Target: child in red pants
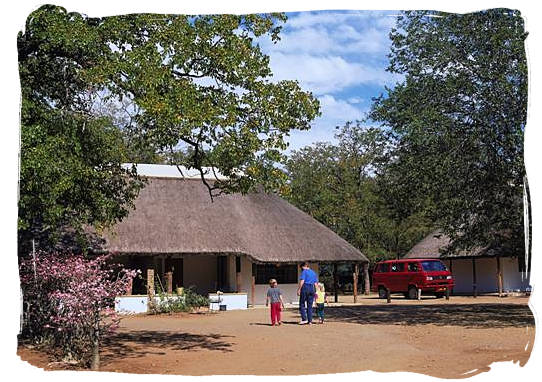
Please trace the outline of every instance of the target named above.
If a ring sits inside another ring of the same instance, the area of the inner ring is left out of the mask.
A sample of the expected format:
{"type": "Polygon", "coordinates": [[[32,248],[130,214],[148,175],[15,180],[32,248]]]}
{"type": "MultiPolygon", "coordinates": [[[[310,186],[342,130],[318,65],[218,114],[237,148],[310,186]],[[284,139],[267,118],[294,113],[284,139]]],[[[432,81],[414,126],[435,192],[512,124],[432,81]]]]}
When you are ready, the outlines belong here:
{"type": "Polygon", "coordinates": [[[267,307],[271,302],[270,314],[271,312],[271,323],[273,327],[275,324],[282,325],[281,316],[281,308],[284,308],[284,302],[283,304],[282,294],[281,290],[277,286],[277,282],[274,278],[269,281],[270,287],[267,292],[266,303],[267,307]]]}

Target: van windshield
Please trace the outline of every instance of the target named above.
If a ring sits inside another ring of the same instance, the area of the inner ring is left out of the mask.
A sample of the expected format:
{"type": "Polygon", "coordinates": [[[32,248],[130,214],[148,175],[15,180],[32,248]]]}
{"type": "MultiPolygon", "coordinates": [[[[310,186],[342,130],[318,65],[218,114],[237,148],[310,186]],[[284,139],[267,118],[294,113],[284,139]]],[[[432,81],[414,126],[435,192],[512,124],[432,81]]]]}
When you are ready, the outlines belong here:
{"type": "Polygon", "coordinates": [[[421,263],[424,271],[446,271],[447,269],[445,265],[442,262],[438,261],[422,261],[421,263]]]}

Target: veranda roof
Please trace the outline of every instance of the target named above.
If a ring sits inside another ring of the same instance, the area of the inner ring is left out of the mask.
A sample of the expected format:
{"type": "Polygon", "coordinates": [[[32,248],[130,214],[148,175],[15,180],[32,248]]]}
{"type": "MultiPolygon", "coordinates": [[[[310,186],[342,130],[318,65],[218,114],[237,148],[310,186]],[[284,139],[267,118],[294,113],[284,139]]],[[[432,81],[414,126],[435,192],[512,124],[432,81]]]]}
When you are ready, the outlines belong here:
{"type": "Polygon", "coordinates": [[[257,262],[299,262],[304,261],[327,262],[369,262],[363,254],[328,228],[277,195],[264,193],[221,195],[211,200],[207,189],[200,180],[187,178],[151,176],[135,202],[135,209],[121,222],[105,233],[105,249],[111,252],[122,254],[212,254],[227,253],[247,255],[257,262]]]}

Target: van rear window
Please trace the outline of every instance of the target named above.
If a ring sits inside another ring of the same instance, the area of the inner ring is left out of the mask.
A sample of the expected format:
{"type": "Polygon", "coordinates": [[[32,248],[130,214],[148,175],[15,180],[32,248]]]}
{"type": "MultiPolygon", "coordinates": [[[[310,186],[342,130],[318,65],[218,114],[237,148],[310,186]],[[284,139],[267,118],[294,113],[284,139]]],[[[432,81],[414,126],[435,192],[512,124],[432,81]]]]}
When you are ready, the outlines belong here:
{"type": "Polygon", "coordinates": [[[424,271],[446,271],[447,269],[445,265],[442,262],[438,261],[422,261],[421,263],[424,271]]]}

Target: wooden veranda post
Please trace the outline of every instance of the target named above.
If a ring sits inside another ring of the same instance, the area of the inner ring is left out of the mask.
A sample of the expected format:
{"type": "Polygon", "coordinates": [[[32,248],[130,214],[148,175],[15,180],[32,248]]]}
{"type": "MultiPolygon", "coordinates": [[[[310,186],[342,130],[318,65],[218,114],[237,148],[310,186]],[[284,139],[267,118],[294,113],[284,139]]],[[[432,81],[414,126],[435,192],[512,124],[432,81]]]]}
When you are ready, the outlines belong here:
{"type": "Polygon", "coordinates": [[[369,295],[370,291],[370,286],[369,267],[369,263],[364,263],[363,266],[364,278],[364,282],[365,286],[364,289],[364,293],[365,295],[369,295]]]}
{"type": "Polygon", "coordinates": [[[126,291],[126,295],[128,296],[132,295],[133,285],[133,279],[131,278],[129,278],[127,284],[126,291]]]}
{"type": "Polygon", "coordinates": [[[334,263],[333,266],[333,275],[334,293],[334,302],[338,303],[338,282],[337,267],[337,263],[334,263]]]}
{"type": "Polygon", "coordinates": [[[173,275],[171,271],[169,271],[165,273],[165,280],[167,292],[168,294],[172,294],[173,292],[173,275]]]}
{"type": "Polygon", "coordinates": [[[472,260],[472,267],[473,285],[473,297],[476,298],[477,296],[477,281],[476,270],[476,266],[475,257],[473,257],[472,260]]]}
{"type": "Polygon", "coordinates": [[[155,294],[154,281],[154,269],[147,269],[147,287],[148,303],[147,301],[148,310],[151,311],[154,307],[154,298],[155,294]]]}
{"type": "Polygon", "coordinates": [[[147,269],[147,293],[149,297],[149,298],[153,298],[155,294],[154,283],[154,269],[147,269]]]}
{"type": "Polygon", "coordinates": [[[496,256],[497,268],[497,281],[498,293],[499,297],[502,297],[503,293],[503,280],[501,263],[500,258],[499,256],[496,256]]]}
{"type": "Polygon", "coordinates": [[[358,263],[355,263],[354,265],[353,280],[353,293],[354,303],[358,302],[357,301],[358,283],[359,267],[358,263]]]}

